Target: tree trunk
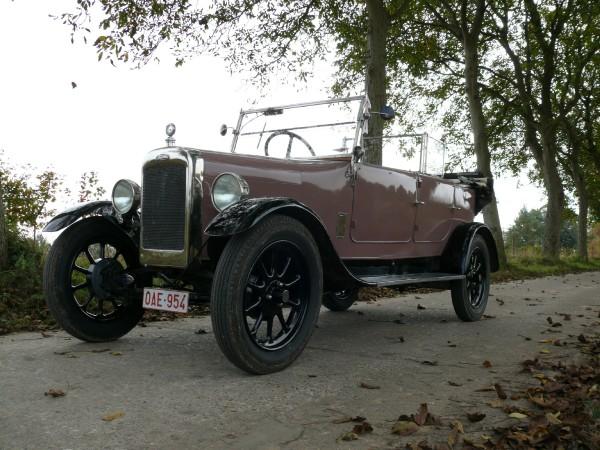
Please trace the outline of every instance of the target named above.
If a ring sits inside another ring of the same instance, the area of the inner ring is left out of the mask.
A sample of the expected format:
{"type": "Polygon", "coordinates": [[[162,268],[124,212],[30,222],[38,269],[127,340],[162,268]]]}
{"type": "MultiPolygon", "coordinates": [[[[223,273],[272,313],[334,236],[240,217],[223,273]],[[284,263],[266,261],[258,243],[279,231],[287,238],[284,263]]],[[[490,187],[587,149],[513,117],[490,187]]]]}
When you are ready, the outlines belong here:
{"type": "MultiPolygon", "coordinates": [[[[366,72],[366,86],[367,94],[371,103],[371,110],[377,112],[386,104],[387,94],[387,84],[386,75],[387,55],[386,48],[389,25],[389,17],[383,0],[366,0],[368,19],[368,54],[366,72]]],[[[367,138],[363,143],[366,152],[365,157],[366,162],[377,165],[382,165],[382,141],[384,122],[379,114],[372,114],[369,123],[367,138]]]]}
{"type": "Polygon", "coordinates": [[[578,211],[578,248],[577,246],[578,257],[583,261],[587,262],[588,260],[588,193],[584,182],[577,189],[579,198],[578,211]]]}
{"type": "Polygon", "coordinates": [[[0,271],[7,267],[8,261],[8,251],[7,247],[8,243],[6,220],[5,211],[3,200],[2,186],[0,183],[0,271]]]}
{"type": "Polygon", "coordinates": [[[555,260],[559,259],[560,255],[560,233],[564,203],[564,192],[560,176],[557,165],[556,154],[556,134],[551,125],[542,126],[541,133],[541,143],[543,148],[542,165],[542,171],[544,183],[547,192],[548,200],[546,211],[543,246],[542,250],[544,258],[555,260]]]}
{"type": "MultiPolygon", "coordinates": [[[[465,88],[469,107],[471,127],[474,141],[474,150],[477,160],[477,168],[484,176],[493,179],[491,168],[491,157],[488,144],[487,125],[484,115],[478,82],[479,64],[477,49],[477,39],[467,35],[463,38],[463,46],[465,57],[464,73],[465,81],[465,88]]],[[[491,231],[497,246],[499,263],[501,267],[507,266],[507,260],[495,193],[491,202],[483,210],[484,221],[491,231]]]]}

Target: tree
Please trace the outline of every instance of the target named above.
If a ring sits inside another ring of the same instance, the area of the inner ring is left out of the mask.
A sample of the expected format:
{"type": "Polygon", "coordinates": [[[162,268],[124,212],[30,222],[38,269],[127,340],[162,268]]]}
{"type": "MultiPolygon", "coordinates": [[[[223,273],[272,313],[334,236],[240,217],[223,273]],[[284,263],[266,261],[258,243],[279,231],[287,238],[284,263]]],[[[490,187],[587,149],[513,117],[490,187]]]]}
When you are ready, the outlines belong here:
{"type": "Polygon", "coordinates": [[[583,24],[590,22],[590,9],[594,4],[593,0],[576,2],[572,0],[496,0],[490,3],[494,18],[490,23],[488,35],[498,43],[504,54],[489,69],[492,79],[485,89],[502,104],[506,111],[511,111],[519,117],[523,128],[524,142],[534,158],[541,179],[548,195],[544,235],[543,253],[546,258],[558,259],[560,248],[560,232],[565,196],[558,160],[561,121],[557,103],[563,104],[568,111],[577,104],[573,100],[576,90],[572,82],[567,89],[558,89],[559,82],[565,79],[565,75],[561,70],[561,64],[569,54],[566,43],[583,24]]]}
{"type": "Polygon", "coordinates": [[[102,199],[106,192],[106,191],[103,187],[99,185],[99,181],[97,172],[93,171],[85,172],[81,175],[79,183],[78,201],[81,203],[96,200],[102,199]]]}
{"type": "Polygon", "coordinates": [[[2,181],[0,179],[0,272],[7,266],[8,260],[8,239],[7,234],[8,230],[6,224],[6,218],[3,197],[2,181]]]}
{"type": "Polygon", "coordinates": [[[37,237],[37,230],[43,226],[43,221],[54,212],[49,206],[56,200],[56,196],[63,182],[61,177],[53,170],[47,169],[34,176],[35,170],[29,165],[20,168],[7,164],[2,158],[0,153],[0,185],[2,185],[2,198],[5,209],[6,224],[9,229],[16,231],[21,227],[29,228],[33,233],[34,241],[37,237]]]}

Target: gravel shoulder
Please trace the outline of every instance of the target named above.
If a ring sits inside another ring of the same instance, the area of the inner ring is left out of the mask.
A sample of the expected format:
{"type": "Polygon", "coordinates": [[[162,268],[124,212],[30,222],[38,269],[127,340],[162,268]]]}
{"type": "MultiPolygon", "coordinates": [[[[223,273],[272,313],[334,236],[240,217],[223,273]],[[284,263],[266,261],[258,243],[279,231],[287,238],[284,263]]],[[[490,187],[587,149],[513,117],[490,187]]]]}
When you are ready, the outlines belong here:
{"type": "Polygon", "coordinates": [[[600,307],[600,271],[492,285],[486,319],[475,323],[461,323],[453,312],[449,292],[417,294],[359,304],[346,313],[321,312],[319,325],[301,358],[284,372],[258,377],[245,374],[229,364],[216,346],[208,317],[149,323],[146,327],[137,327],[122,340],[107,344],[85,344],[61,332],[12,334],[0,337],[0,449],[71,448],[258,448],[389,448],[424,439],[445,440],[449,427],[424,427],[410,437],[395,436],[390,431],[398,416],[414,414],[422,403],[443,421],[462,420],[467,435],[476,437],[515,420],[486,404],[497,397],[489,388],[498,382],[508,395],[535,383],[534,377],[521,373],[521,361],[534,358],[568,361],[579,356],[573,345],[579,334],[597,332],[600,307]],[[365,416],[374,430],[349,443],[337,438],[352,429],[353,423],[333,423],[347,416],[365,416]],[[476,410],[487,414],[482,421],[470,424],[465,415],[476,410]],[[62,390],[66,395],[55,398],[43,394],[50,389],[62,390]],[[552,345],[555,339],[570,345],[552,345]],[[375,389],[360,387],[361,382],[375,389]]]}

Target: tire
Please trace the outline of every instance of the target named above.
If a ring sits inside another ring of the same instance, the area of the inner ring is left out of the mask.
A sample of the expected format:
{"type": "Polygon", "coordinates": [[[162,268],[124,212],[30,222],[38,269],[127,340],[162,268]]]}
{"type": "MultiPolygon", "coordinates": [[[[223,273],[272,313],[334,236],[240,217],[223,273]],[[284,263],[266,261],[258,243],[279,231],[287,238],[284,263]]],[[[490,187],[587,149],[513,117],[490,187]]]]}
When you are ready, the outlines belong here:
{"type": "Polygon", "coordinates": [[[105,342],[115,340],[129,332],[139,321],[143,315],[142,298],[137,301],[112,295],[99,299],[92,285],[90,271],[87,275],[80,269],[89,270],[103,261],[122,273],[125,267],[129,269],[139,266],[137,249],[129,238],[105,219],[98,217],[93,217],[77,222],[62,232],[51,247],[46,260],[44,272],[44,292],[49,310],[62,328],[76,338],[90,342],[105,342]],[[106,250],[101,254],[100,243],[104,243],[104,248],[115,249],[111,258],[106,256],[106,250]],[[100,258],[91,255],[96,244],[100,258]],[[75,278],[80,276],[81,284],[74,286],[75,278]],[[83,267],[87,259],[89,268],[83,267]]]}
{"type": "Polygon", "coordinates": [[[336,312],[340,312],[348,310],[358,298],[358,288],[353,287],[337,291],[333,291],[325,293],[323,297],[323,305],[331,311],[336,312]]]}
{"type": "Polygon", "coordinates": [[[314,330],[319,314],[322,292],[322,265],[319,251],[311,233],[298,221],[287,216],[275,215],[265,219],[247,232],[232,237],[226,245],[215,270],[211,295],[211,319],[217,343],[227,358],[239,368],[253,374],[266,374],[282,370],[293,362],[305,348],[314,330]],[[276,335],[276,325],[279,331],[276,335]]]}
{"type": "Polygon", "coordinates": [[[490,286],[490,260],[488,247],[483,237],[477,234],[473,240],[469,249],[466,260],[468,260],[466,277],[464,280],[453,282],[451,289],[452,300],[454,309],[457,315],[461,320],[470,322],[479,320],[483,314],[487,305],[490,286]]]}

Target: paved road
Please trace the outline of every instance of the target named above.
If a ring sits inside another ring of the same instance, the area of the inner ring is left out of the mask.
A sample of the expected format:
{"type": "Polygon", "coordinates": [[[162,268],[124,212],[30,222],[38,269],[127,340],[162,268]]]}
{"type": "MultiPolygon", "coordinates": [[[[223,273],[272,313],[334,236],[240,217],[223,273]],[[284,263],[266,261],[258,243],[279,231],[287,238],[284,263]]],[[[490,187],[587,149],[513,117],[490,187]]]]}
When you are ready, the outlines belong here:
{"type": "Polygon", "coordinates": [[[494,285],[487,312],[491,317],[476,323],[462,323],[456,319],[447,292],[406,296],[357,305],[347,313],[321,312],[319,327],[301,358],[284,372],[260,377],[250,376],[231,366],[218,350],[210,328],[210,318],[185,319],[173,322],[157,322],[135,329],[120,341],[108,344],[85,344],[58,332],[44,338],[38,333],[21,333],[0,337],[0,449],[78,448],[247,448],[386,448],[426,439],[446,440],[447,428],[426,427],[408,439],[390,434],[390,428],[400,414],[413,414],[421,403],[428,402],[429,410],[446,421],[455,418],[462,420],[469,435],[475,437],[496,425],[513,421],[484,404],[496,394],[477,391],[499,381],[509,393],[532,382],[531,377],[519,373],[519,362],[530,357],[571,357],[576,353],[572,346],[560,347],[538,342],[546,338],[574,341],[574,336],[595,326],[600,308],[600,272],[494,285]],[[357,415],[365,416],[375,430],[353,442],[337,442],[338,436],[352,429],[352,424],[334,424],[335,419],[357,415]],[[482,422],[469,425],[464,415],[477,409],[488,414],[482,422]],[[65,397],[55,398],[43,395],[49,388],[64,390],[65,397]],[[101,420],[110,413],[125,413],[113,421],[101,420]],[[374,390],[359,387],[361,382],[380,387],[374,390]],[[550,327],[547,316],[563,326],[550,327]],[[571,313],[571,320],[566,320],[557,313],[571,313]],[[491,368],[482,367],[484,359],[493,363],[491,368]],[[208,333],[195,334],[200,328],[208,333]]]}

